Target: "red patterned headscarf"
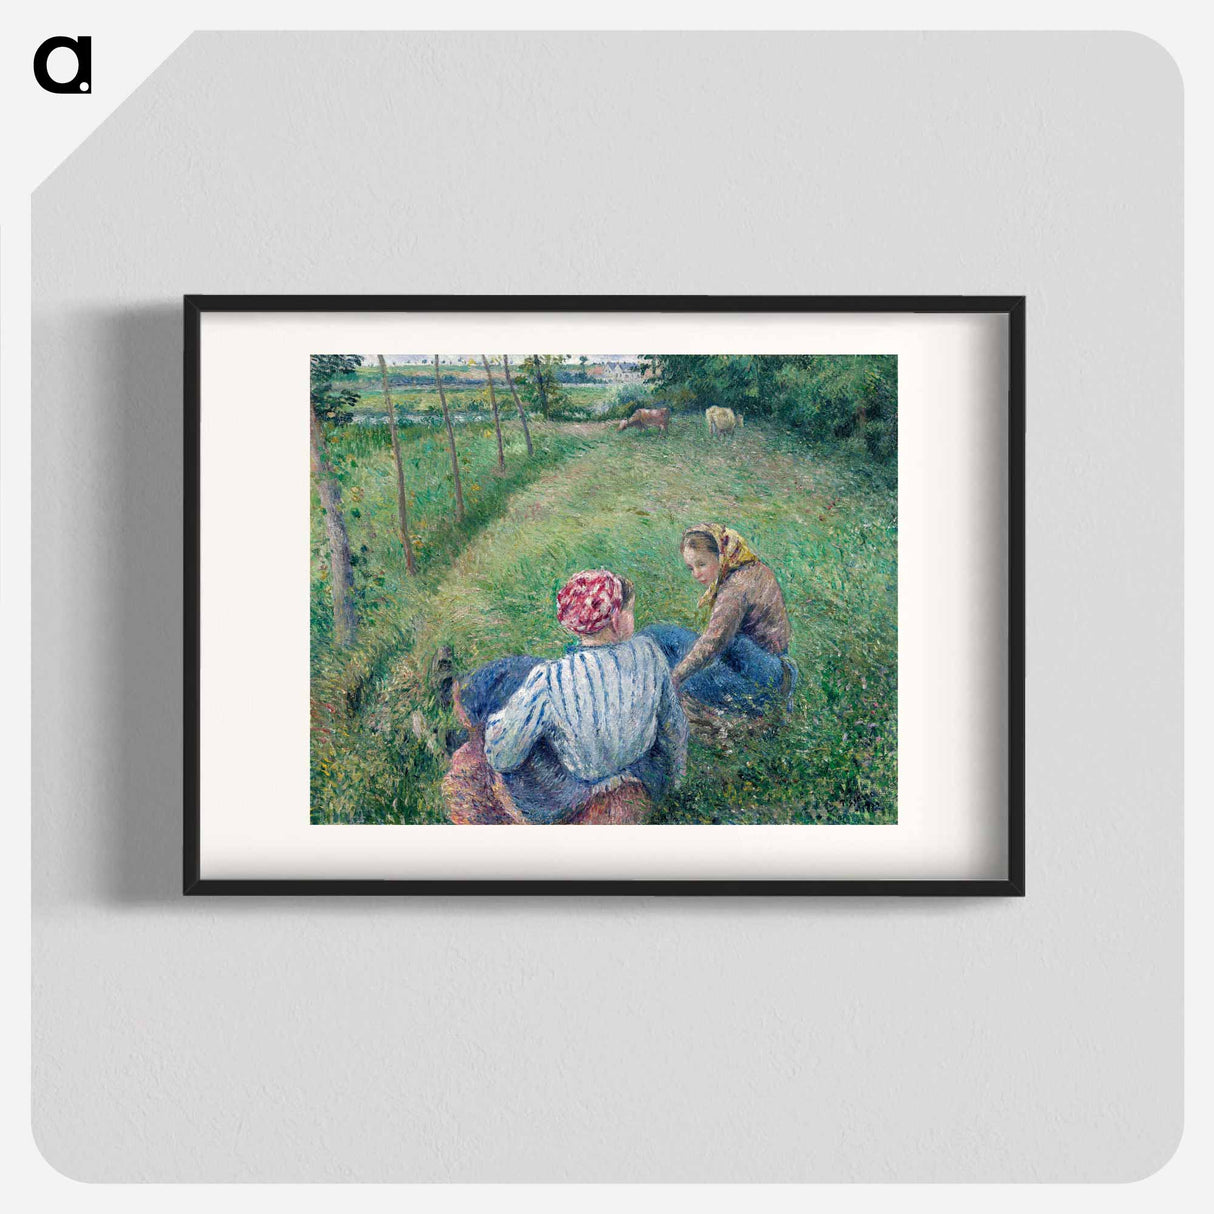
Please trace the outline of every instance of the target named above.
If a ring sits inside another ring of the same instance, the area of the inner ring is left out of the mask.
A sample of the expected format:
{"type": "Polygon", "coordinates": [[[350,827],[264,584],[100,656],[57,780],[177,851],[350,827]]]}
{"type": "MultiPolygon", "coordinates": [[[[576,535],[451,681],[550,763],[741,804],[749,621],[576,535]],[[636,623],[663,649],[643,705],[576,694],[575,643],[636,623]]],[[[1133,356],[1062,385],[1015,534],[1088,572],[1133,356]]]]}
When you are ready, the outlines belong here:
{"type": "Polygon", "coordinates": [[[613,613],[621,609],[624,602],[624,584],[621,578],[604,568],[576,573],[557,593],[558,621],[566,629],[578,635],[587,636],[597,633],[609,624],[613,613]]]}

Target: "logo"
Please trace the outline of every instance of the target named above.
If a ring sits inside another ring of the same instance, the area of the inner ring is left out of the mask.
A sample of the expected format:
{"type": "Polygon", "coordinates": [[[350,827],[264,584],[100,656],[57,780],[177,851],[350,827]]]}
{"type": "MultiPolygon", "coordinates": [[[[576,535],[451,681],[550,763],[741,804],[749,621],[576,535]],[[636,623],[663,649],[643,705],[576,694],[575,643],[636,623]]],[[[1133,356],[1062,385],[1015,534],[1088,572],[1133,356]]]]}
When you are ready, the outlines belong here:
{"type": "Polygon", "coordinates": [[[50,37],[38,47],[33,57],[33,71],[38,84],[48,92],[62,94],[82,94],[91,92],[91,36],[79,36],[75,39],[63,36],[50,37]],[[78,67],[74,76],[70,81],[61,82],[52,78],[47,69],[50,54],[59,48],[73,52],[78,67]]]}

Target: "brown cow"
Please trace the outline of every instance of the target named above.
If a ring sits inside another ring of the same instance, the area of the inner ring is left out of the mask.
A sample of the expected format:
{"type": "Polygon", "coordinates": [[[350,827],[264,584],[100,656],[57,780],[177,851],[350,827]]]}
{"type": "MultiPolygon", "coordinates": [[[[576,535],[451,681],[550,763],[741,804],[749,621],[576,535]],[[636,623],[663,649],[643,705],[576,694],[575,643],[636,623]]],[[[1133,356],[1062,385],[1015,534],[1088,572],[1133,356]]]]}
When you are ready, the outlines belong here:
{"type": "Polygon", "coordinates": [[[659,428],[663,435],[667,434],[672,411],[667,407],[655,409],[642,408],[637,410],[626,420],[621,420],[617,429],[621,432],[629,428],[645,429],[650,428],[659,428]]]}

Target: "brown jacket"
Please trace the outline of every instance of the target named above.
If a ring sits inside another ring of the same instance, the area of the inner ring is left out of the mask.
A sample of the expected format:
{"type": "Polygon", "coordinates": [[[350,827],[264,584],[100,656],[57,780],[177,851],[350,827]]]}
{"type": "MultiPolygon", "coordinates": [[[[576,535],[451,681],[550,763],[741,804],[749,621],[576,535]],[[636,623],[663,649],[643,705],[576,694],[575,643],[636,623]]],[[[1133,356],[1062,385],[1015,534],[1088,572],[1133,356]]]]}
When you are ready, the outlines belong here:
{"type": "Polygon", "coordinates": [[[780,654],[787,650],[791,637],[791,627],[782,592],[772,570],[760,561],[753,561],[733,570],[721,584],[706,628],[687,655],[672,672],[675,681],[680,683],[719,657],[736,635],[748,636],[769,653],[780,654]]]}

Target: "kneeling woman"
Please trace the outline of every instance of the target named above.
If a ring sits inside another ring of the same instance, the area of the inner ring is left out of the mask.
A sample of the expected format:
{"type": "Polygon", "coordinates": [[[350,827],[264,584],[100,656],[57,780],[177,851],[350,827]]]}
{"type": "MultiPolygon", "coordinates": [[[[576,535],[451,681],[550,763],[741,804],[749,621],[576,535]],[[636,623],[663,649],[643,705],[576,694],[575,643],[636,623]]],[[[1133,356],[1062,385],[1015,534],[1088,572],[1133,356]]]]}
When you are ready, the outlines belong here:
{"type": "Polygon", "coordinates": [[[671,667],[674,683],[682,696],[716,709],[759,717],[781,702],[790,704],[798,673],[787,653],[792,631],[782,592],[773,571],[755,555],[739,534],[719,524],[701,524],[684,531],[679,550],[691,575],[706,589],[698,604],[710,614],[702,635],[672,624],[652,625],[642,631],[659,642],[671,667]]]}
{"type": "Polygon", "coordinates": [[[661,650],[653,639],[633,634],[633,584],[604,569],[576,574],[558,593],[558,621],[581,642],[560,660],[547,662],[528,657],[507,657],[491,663],[456,685],[456,711],[470,732],[470,741],[457,751],[444,784],[449,819],[458,823],[545,823],[634,824],[646,822],[655,803],[684,772],[688,729],[661,650]]]}

